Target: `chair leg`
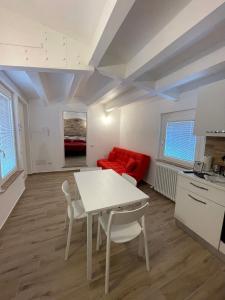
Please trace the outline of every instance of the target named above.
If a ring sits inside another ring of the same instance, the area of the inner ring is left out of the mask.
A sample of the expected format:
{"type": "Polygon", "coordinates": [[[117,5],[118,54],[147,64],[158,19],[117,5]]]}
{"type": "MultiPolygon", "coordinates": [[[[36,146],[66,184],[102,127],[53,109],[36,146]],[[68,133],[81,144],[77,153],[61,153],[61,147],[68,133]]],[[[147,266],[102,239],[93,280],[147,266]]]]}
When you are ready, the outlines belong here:
{"type": "Polygon", "coordinates": [[[96,250],[99,251],[99,249],[101,242],[101,225],[98,219],[97,232],[97,239],[96,246],[96,250]]]}
{"type": "Polygon", "coordinates": [[[68,214],[66,210],[65,220],[64,224],[64,228],[65,230],[67,226],[68,214]]]}
{"type": "Polygon", "coordinates": [[[139,235],[138,250],[138,256],[142,257],[143,255],[143,238],[142,234],[139,235]]]}
{"type": "Polygon", "coordinates": [[[110,263],[110,242],[111,242],[109,237],[107,237],[106,253],[106,264],[105,279],[105,294],[108,294],[109,290],[109,279],[110,263]]]}
{"type": "Polygon", "coordinates": [[[102,237],[101,226],[100,226],[99,239],[99,245],[102,246],[102,237]]]}
{"type": "Polygon", "coordinates": [[[68,258],[70,245],[72,230],[73,221],[71,220],[70,219],[68,232],[67,239],[67,243],[65,253],[65,260],[69,259],[68,258]]]}
{"type": "Polygon", "coordinates": [[[146,263],[146,268],[148,272],[150,271],[149,260],[149,256],[148,245],[146,232],[147,231],[143,230],[144,242],[145,253],[146,263]]]}

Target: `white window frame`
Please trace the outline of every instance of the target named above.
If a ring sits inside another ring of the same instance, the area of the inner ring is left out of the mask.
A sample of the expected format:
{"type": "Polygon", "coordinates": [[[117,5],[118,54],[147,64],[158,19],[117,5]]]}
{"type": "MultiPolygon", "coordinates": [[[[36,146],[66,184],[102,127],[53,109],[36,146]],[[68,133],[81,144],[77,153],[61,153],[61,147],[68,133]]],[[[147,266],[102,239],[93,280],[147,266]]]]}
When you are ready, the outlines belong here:
{"type": "MultiPolygon", "coordinates": [[[[160,138],[159,153],[158,158],[169,163],[179,164],[180,165],[188,168],[193,167],[193,163],[190,163],[186,161],[172,158],[165,156],[164,155],[164,149],[165,145],[166,133],[167,123],[169,122],[182,121],[195,121],[195,111],[196,110],[192,109],[190,110],[186,110],[173,112],[165,113],[161,114],[161,127],[160,138]]],[[[196,136],[195,161],[196,160],[203,160],[204,154],[205,142],[205,138],[196,136]]]]}
{"type": "Polygon", "coordinates": [[[13,125],[14,137],[15,150],[16,160],[16,165],[14,169],[6,176],[3,179],[1,173],[1,167],[0,170],[0,189],[1,191],[1,187],[17,170],[18,172],[18,160],[17,145],[15,125],[15,114],[14,109],[13,96],[11,92],[7,89],[0,83],[0,94],[4,97],[9,101],[10,101],[11,107],[12,127],[13,125]]]}

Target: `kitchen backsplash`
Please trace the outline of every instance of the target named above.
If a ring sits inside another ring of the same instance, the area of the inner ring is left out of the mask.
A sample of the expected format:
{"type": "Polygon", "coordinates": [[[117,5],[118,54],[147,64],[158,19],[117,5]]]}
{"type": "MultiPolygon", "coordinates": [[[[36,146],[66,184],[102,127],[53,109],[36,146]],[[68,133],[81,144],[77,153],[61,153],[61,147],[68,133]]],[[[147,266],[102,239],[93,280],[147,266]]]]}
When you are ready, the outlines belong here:
{"type": "Polygon", "coordinates": [[[206,137],[205,155],[208,155],[213,157],[213,164],[215,164],[222,163],[221,157],[225,155],[225,137],[206,137]]]}

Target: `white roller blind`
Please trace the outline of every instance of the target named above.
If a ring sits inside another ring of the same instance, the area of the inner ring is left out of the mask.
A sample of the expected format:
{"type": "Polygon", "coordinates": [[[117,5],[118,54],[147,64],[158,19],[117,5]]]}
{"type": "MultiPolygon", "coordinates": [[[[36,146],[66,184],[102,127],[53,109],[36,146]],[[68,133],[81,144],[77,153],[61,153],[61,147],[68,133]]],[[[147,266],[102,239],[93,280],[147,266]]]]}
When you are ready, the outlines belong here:
{"type": "Polygon", "coordinates": [[[178,160],[189,162],[194,162],[195,158],[196,138],[197,137],[193,135],[194,121],[190,120],[191,121],[175,121],[167,122],[166,128],[166,132],[164,150],[164,156],[178,160]]]}
{"type": "Polygon", "coordinates": [[[5,179],[8,176],[15,170],[16,170],[16,157],[15,136],[13,118],[12,103],[11,99],[10,99],[6,96],[0,93],[0,173],[1,179],[5,179]]]}

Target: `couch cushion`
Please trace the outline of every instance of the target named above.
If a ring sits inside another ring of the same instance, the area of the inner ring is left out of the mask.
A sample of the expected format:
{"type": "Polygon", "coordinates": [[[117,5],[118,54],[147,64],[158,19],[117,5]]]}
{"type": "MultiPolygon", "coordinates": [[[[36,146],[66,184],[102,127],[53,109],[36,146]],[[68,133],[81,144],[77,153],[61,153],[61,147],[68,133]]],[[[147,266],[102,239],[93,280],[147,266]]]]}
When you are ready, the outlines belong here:
{"type": "Polygon", "coordinates": [[[137,162],[132,158],[129,158],[129,159],[126,165],[126,171],[128,172],[132,172],[135,168],[137,166],[137,162]]]}
{"type": "Polygon", "coordinates": [[[112,169],[118,173],[121,174],[126,172],[126,168],[124,166],[117,162],[111,162],[107,160],[98,160],[98,166],[102,167],[104,169],[112,169]]]}
{"type": "Polygon", "coordinates": [[[145,173],[146,174],[148,167],[149,169],[150,158],[149,156],[144,154],[129,150],[120,148],[118,147],[113,147],[112,152],[116,153],[116,156],[114,161],[110,161],[106,159],[101,159],[97,161],[97,165],[102,168],[105,169],[109,168],[114,170],[120,174],[125,173],[127,173],[133,177],[138,181],[139,181],[144,178],[145,173]],[[127,171],[126,167],[130,158],[134,159],[136,163],[136,164],[135,168],[131,171],[127,171]]]}
{"type": "Polygon", "coordinates": [[[113,161],[115,161],[116,157],[116,153],[112,151],[109,153],[108,160],[112,162],[113,161]]]}

